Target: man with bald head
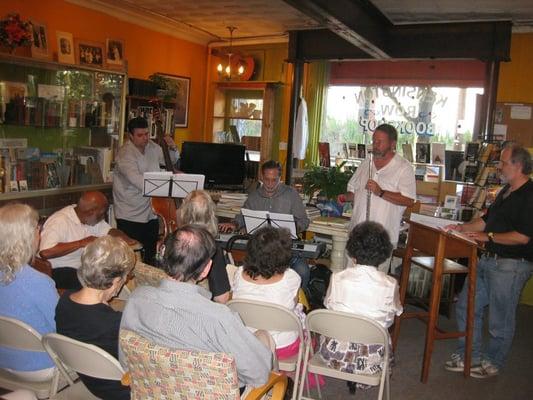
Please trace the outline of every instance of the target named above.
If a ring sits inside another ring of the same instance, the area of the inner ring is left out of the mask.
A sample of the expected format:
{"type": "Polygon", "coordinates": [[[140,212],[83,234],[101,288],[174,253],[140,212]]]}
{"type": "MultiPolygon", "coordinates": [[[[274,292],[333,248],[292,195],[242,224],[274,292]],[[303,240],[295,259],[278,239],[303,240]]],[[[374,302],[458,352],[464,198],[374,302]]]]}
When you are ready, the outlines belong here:
{"type": "Polygon", "coordinates": [[[109,235],[122,237],[128,244],[135,244],[133,240],[120,231],[113,228],[103,219],[109,206],[108,200],[103,193],[96,191],[83,193],[77,204],[70,205],[56,212],[49,217],[44,225],[41,233],[40,256],[50,261],[52,265],[52,276],[58,289],[82,289],[77,277],[77,270],[81,264],[81,253],[84,247],[98,237],[109,235]]]}

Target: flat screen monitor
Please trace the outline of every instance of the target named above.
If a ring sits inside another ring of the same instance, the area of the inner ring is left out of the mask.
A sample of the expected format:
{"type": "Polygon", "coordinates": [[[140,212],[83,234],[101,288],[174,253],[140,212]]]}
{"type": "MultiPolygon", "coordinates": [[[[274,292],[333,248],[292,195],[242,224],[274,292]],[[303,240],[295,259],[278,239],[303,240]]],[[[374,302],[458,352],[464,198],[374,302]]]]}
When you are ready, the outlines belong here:
{"type": "Polygon", "coordinates": [[[236,144],[228,144],[197,142],[184,142],[182,148],[180,159],[180,170],[186,173],[205,175],[205,187],[214,187],[235,186],[242,185],[245,177],[245,146],[236,144]]]}

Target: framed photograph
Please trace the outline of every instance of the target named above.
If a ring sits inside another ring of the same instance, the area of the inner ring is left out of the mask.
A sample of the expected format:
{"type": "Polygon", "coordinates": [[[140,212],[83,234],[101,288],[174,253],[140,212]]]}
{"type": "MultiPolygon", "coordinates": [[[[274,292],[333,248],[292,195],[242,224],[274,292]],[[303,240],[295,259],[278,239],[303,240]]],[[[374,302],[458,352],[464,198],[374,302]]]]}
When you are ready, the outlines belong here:
{"type": "Polygon", "coordinates": [[[186,128],[188,125],[188,115],[190,91],[190,78],[178,76],[157,73],[166,81],[167,90],[175,101],[174,118],[174,126],[177,128],[186,128]]]}
{"type": "Polygon", "coordinates": [[[101,43],[80,40],[76,42],[76,51],[77,63],[80,65],[95,67],[104,67],[104,45],[101,43]]]}
{"type": "Polygon", "coordinates": [[[124,52],[125,48],[123,40],[115,39],[106,39],[106,62],[109,66],[114,67],[124,67],[124,52]]]}
{"type": "Polygon", "coordinates": [[[31,49],[31,53],[32,57],[37,58],[49,58],[49,45],[46,25],[32,20],[32,31],[33,35],[31,49]]]}
{"type": "Polygon", "coordinates": [[[76,63],[74,47],[73,37],[72,33],[56,31],[57,44],[58,54],[58,62],[63,63],[72,64],[76,63]]]}

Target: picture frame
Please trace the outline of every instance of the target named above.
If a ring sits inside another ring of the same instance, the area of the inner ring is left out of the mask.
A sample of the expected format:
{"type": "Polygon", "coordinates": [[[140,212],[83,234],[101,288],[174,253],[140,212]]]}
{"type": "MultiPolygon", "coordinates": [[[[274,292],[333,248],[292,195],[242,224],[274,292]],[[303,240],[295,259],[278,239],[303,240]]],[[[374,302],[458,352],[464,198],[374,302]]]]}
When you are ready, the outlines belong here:
{"type": "Polygon", "coordinates": [[[181,76],[158,73],[158,75],[167,81],[167,90],[170,91],[175,102],[174,115],[174,126],[177,128],[187,128],[188,126],[189,103],[190,97],[190,87],[191,81],[190,77],[185,77],[181,76]]]}
{"type": "Polygon", "coordinates": [[[58,52],[58,62],[68,64],[76,64],[75,50],[73,37],[72,33],[59,31],[56,31],[57,46],[58,52]]]}
{"type": "Polygon", "coordinates": [[[76,51],[76,58],[77,64],[85,66],[100,68],[104,67],[105,61],[104,43],[86,41],[84,40],[77,40],[75,45],[76,51]]]}
{"type": "Polygon", "coordinates": [[[125,44],[123,40],[117,39],[111,39],[106,39],[106,44],[105,48],[106,52],[106,63],[109,67],[114,68],[120,68],[124,67],[125,63],[125,44]]]}
{"type": "Polygon", "coordinates": [[[34,58],[49,58],[49,44],[47,28],[45,24],[35,21],[31,21],[32,27],[32,35],[31,56],[34,58]]]}

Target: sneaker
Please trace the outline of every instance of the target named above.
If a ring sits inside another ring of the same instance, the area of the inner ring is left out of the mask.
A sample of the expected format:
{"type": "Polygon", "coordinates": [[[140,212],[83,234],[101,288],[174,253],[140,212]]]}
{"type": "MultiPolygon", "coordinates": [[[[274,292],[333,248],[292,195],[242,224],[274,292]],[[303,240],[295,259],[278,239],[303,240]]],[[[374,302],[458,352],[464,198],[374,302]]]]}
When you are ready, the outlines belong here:
{"type": "Polygon", "coordinates": [[[475,370],[471,370],[470,376],[474,378],[481,379],[489,378],[495,376],[499,375],[499,369],[490,362],[488,361],[482,361],[481,366],[479,369],[475,370]]]}
{"type": "MultiPolygon", "coordinates": [[[[451,360],[445,362],[445,369],[449,371],[456,372],[463,372],[464,370],[464,362],[461,355],[456,353],[455,353],[451,355],[451,360]]],[[[471,372],[480,370],[481,369],[481,365],[477,364],[475,364],[471,366],[471,372]]]]}

